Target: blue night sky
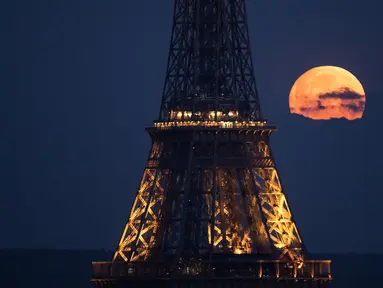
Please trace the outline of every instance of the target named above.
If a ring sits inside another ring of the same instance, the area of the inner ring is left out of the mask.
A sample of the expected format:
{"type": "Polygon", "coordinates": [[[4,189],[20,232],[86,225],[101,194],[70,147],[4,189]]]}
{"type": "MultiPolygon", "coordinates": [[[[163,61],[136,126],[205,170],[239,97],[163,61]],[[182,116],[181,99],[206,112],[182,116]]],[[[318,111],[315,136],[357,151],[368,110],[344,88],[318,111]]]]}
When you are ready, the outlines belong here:
{"type": "MultiPolygon", "coordinates": [[[[143,170],[150,144],[150,138],[143,130],[158,114],[165,73],[171,26],[173,0],[116,0],[112,1],[100,0],[13,0],[0,3],[0,71],[1,75],[0,136],[0,248],[115,248],[127,219],[143,170]]],[[[278,168],[290,206],[307,247],[312,252],[382,252],[383,233],[381,227],[383,141],[381,135],[383,44],[383,2],[376,0],[271,1],[248,0],[248,14],[256,75],[263,113],[272,122],[277,124],[278,130],[272,137],[272,146],[278,168]],[[308,69],[321,65],[340,66],[352,72],[363,84],[367,97],[365,114],[362,120],[313,121],[288,113],[288,94],[295,80],[308,69]]]]}

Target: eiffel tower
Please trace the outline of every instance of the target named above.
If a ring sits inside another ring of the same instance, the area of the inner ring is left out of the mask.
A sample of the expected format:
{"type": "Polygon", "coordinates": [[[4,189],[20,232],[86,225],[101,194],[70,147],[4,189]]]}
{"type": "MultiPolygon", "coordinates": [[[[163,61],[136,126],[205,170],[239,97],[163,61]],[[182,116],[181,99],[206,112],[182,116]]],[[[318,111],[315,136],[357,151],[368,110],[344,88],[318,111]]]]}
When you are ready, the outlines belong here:
{"type": "Polygon", "coordinates": [[[152,146],[130,215],[112,261],[108,262],[93,262],[93,274],[92,283],[94,287],[146,287],[151,284],[161,283],[166,287],[241,287],[305,285],[309,287],[327,286],[331,281],[330,260],[314,260],[310,259],[287,202],[277,171],[269,143],[270,134],[277,129],[262,117],[254,73],[248,30],[245,0],[174,0],[174,15],[167,69],[159,116],[152,126],[146,128],[152,140],[152,146]]]}

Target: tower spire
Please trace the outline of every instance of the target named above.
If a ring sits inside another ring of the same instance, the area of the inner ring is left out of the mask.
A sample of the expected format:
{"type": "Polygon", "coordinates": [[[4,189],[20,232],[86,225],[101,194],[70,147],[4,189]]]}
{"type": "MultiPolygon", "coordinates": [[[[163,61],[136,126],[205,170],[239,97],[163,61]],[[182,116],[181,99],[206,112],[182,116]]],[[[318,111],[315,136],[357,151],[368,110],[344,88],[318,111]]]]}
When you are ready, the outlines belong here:
{"type": "Polygon", "coordinates": [[[262,120],[259,100],[254,73],[247,21],[245,0],[177,0],[174,5],[174,13],[173,24],[166,76],[161,105],[159,120],[167,120],[177,118],[177,112],[182,120],[211,120],[213,115],[214,120],[230,120],[235,121],[262,120]]]}

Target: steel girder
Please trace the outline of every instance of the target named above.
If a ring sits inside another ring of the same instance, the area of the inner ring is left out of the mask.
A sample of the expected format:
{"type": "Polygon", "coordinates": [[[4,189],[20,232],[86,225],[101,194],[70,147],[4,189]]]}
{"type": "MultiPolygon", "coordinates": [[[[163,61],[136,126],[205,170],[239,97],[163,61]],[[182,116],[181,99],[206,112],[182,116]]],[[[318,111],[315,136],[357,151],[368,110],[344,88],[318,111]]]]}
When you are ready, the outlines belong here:
{"type": "Polygon", "coordinates": [[[211,111],[226,112],[235,107],[239,114],[239,120],[261,120],[261,111],[255,79],[248,31],[245,0],[174,0],[174,9],[173,24],[165,83],[162,98],[159,121],[168,121],[171,110],[196,112],[211,111]]]}
{"type": "Polygon", "coordinates": [[[263,130],[246,131],[221,129],[216,131],[160,131],[152,134],[153,140],[152,148],[130,216],[114,258],[126,261],[142,261],[154,256],[175,255],[179,256],[208,257],[212,254],[248,254],[267,255],[297,261],[303,260],[304,247],[283,191],[269,146],[269,131],[263,130]]]}

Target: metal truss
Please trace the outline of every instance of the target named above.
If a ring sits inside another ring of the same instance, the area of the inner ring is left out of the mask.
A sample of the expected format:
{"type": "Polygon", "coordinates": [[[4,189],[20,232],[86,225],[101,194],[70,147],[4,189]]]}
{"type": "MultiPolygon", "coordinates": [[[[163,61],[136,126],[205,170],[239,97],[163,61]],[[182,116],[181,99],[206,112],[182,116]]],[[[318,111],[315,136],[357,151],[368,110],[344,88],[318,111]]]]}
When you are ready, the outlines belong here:
{"type": "Polygon", "coordinates": [[[238,120],[258,120],[262,118],[254,74],[247,22],[245,0],[174,0],[174,7],[173,24],[165,83],[163,93],[159,118],[160,121],[168,121],[172,110],[191,111],[193,117],[198,118],[201,112],[208,111],[215,111],[216,118],[218,113],[224,113],[236,106],[239,113],[238,120]]]}
{"type": "Polygon", "coordinates": [[[159,279],[169,287],[189,287],[189,279],[193,279],[193,287],[206,287],[207,279],[211,287],[253,287],[270,283],[271,288],[282,281],[289,287],[299,281],[304,285],[327,285],[332,278],[330,271],[330,260],[306,260],[306,250],[289,207],[269,145],[269,136],[276,129],[262,119],[252,60],[247,24],[245,0],[174,0],[173,24],[166,76],[159,117],[147,130],[152,139],[152,146],[135,200],[112,262],[94,263],[92,283],[96,287],[137,287],[144,287],[142,281],[156,285],[159,279]]]}
{"type": "Polygon", "coordinates": [[[303,262],[304,246],[294,222],[274,164],[268,142],[270,130],[265,129],[257,130],[222,129],[214,131],[203,129],[199,131],[174,131],[170,130],[150,132],[153,138],[153,145],[129,219],[113,260],[134,261],[144,261],[155,255],[169,255],[203,257],[210,257],[214,254],[242,254],[267,255],[295,262],[303,262]]]}

